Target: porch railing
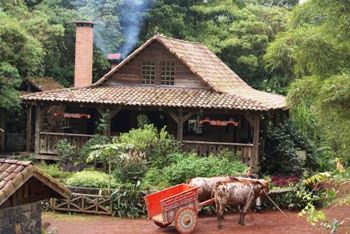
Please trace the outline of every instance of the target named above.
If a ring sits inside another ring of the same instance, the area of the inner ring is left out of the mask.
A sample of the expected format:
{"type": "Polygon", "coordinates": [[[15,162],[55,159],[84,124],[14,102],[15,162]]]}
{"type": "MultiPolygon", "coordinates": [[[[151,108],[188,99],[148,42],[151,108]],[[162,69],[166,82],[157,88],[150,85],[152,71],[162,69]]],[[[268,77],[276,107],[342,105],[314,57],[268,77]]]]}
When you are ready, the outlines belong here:
{"type": "Polygon", "coordinates": [[[218,142],[214,142],[194,141],[183,141],[184,149],[184,151],[189,152],[193,151],[197,153],[198,155],[207,156],[211,153],[216,153],[224,149],[227,149],[232,152],[239,155],[244,163],[249,164],[251,164],[252,154],[253,144],[234,143],[218,142]]]}
{"type": "MultiPolygon", "coordinates": [[[[188,152],[193,151],[202,156],[207,156],[211,153],[216,153],[224,149],[228,149],[236,154],[239,154],[243,162],[247,164],[251,163],[253,144],[232,143],[224,142],[216,142],[194,141],[182,141],[183,145],[184,151],[188,152]]],[[[81,149],[87,141],[95,135],[64,133],[40,132],[40,147],[39,154],[44,155],[57,155],[57,150],[55,149],[55,145],[58,140],[67,139],[67,141],[81,149]]]]}
{"type": "Polygon", "coordinates": [[[93,135],[82,134],[62,133],[42,132],[40,132],[40,145],[39,154],[50,154],[57,155],[57,151],[55,147],[56,142],[63,139],[67,139],[67,141],[76,146],[79,148],[83,147],[88,140],[93,137],[95,136],[93,135]]]}

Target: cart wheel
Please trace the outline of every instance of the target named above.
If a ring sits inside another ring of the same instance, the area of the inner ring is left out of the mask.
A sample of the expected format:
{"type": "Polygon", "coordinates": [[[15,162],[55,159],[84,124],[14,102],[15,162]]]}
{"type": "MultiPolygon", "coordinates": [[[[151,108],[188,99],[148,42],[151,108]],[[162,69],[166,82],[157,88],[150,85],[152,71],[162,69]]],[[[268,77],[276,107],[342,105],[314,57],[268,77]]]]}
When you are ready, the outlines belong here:
{"type": "Polygon", "coordinates": [[[189,207],[185,207],[181,209],[180,209],[176,215],[175,222],[175,226],[178,232],[179,232],[182,234],[187,234],[192,233],[195,229],[197,225],[198,221],[198,217],[197,213],[193,208],[189,207]]]}
{"type": "Polygon", "coordinates": [[[166,223],[164,224],[160,222],[156,221],[153,222],[159,227],[162,228],[169,226],[172,222],[166,223]]]}

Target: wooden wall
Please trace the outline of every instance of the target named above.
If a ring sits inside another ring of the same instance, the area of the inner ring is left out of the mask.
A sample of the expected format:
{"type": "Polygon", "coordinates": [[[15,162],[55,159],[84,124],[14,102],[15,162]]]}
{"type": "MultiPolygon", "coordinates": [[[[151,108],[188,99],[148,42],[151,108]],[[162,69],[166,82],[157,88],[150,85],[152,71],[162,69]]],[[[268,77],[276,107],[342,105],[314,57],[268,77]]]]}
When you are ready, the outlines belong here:
{"type": "MultiPolygon", "coordinates": [[[[114,86],[122,86],[126,85],[131,86],[141,86],[141,65],[143,61],[154,61],[156,64],[156,86],[160,86],[161,67],[161,63],[167,61],[173,61],[176,63],[175,72],[175,85],[168,85],[163,87],[191,88],[208,88],[206,84],[199,78],[195,75],[179,60],[159,43],[155,42],[135,57],[120,70],[111,78],[107,81],[105,85],[114,86]]],[[[142,85],[145,86],[155,86],[153,85],[142,85]]]]}

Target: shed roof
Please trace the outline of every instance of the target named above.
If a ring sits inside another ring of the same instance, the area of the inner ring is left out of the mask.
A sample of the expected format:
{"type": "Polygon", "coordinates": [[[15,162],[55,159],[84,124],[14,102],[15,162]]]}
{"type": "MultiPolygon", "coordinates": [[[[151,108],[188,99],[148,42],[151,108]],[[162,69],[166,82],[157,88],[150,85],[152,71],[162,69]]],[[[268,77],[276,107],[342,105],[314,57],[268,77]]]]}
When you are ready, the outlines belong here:
{"type": "Polygon", "coordinates": [[[243,110],[265,110],[282,109],[286,108],[286,101],[284,96],[269,93],[262,91],[256,90],[251,87],[205,46],[199,43],[187,41],[156,35],[150,39],[137,49],[98,81],[89,87],[65,89],[59,92],[55,91],[51,91],[23,96],[20,98],[24,101],[56,101],[85,103],[104,103],[129,105],[152,106],[173,106],[186,107],[242,109],[243,110]],[[142,87],[105,87],[102,85],[136,56],[146,49],[154,42],[159,42],[199,78],[205,82],[210,90],[196,90],[177,88],[153,87],[154,88],[142,87]],[[176,103],[167,101],[167,96],[176,94],[176,103]],[[205,100],[209,98],[215,98],[215,100],[205,100]],[[128,92],[132,92],[137,97],[135,97],[128,92]]]}
{"type": "Polygon", "coordinates": [[[42,170],[34,166],[31,162],[25,161],[12,160],[8,159],[0,158],[0,206],[13,194],[22,186],[32,178],[35,178],[42,182],[48,189],[53,191],[55,195],[54,197],[59,197],[70,198],[72,192],[68,189],[56,179],[55,179],[46,173],[42,170]]]}

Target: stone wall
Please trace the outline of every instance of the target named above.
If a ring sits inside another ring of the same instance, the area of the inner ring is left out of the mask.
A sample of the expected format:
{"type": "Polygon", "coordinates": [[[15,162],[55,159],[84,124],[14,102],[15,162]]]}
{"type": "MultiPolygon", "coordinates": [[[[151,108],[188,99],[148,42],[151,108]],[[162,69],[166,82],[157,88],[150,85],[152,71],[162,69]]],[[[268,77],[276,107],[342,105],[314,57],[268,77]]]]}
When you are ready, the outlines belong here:
{"type": "Polygon", "coordinates": [[[40,201],[35,203],[31,203],[23,205],[4,209],[0,209],[0,234],[17,234],[22,233],[41,234],[41,205],[40,201]]]}

